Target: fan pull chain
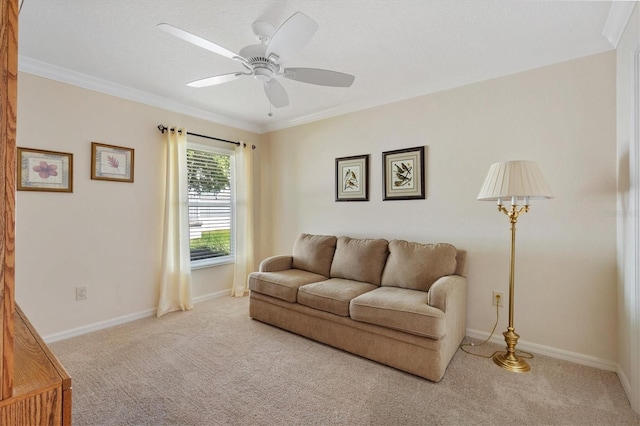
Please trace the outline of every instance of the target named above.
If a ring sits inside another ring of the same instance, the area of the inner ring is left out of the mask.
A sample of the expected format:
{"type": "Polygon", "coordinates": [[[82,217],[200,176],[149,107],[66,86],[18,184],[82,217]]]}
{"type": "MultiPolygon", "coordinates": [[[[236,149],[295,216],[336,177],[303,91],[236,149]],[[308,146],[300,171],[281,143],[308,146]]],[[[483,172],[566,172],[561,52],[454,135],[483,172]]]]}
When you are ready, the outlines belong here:
{"type": "Polygon", "coordinates": [[[268,101],[269,107],[269,111],[268,116],[271,117],[273,116],[271,108],[272,106],[270,99],[271,99],[271,92],[272,84],[269,84],[269,97],[268,101]]]}

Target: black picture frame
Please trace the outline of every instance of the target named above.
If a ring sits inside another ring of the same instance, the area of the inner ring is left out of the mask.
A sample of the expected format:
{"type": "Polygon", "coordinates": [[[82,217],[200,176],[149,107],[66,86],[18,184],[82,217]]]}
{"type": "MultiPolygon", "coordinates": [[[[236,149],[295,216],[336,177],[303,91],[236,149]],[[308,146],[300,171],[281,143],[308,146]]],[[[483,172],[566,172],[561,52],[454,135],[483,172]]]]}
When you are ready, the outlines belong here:
{"type": "Polygon", "coordinates": [[[369,154],[363,155],[335,158],[336,182],[335,202],[346,201],[369,201],[369,154]]]}
{"type": "Polygon", "coordinates": [[[383,162],[383,201],[398,200],[426,199],[425,183],[426,170],[425,159],[425,146],[415,147],[383,152],[382,160],[383,162]]]}

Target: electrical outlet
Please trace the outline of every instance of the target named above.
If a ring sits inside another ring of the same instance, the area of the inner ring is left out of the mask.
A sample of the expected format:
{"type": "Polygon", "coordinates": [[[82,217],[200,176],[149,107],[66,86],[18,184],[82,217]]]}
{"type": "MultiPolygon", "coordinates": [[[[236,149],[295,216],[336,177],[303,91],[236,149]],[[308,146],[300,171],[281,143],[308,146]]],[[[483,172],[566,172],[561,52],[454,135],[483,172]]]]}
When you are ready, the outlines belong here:
{"type": "Polygon", "coordinates": [[[87,288],[86,286],[82,286],[80,287],[76,287],[76,299],[77,301],[82,300],[86,300],[88,296],[87,295],[87,288]]]}
{"type": "Polygon", "coordinates": [[[492,297],[493,295],[492,302],[493,306],[498,306],[503,307],[504,305],[504,296],[502,292],[494,291],[493,292],[492,297]]]}

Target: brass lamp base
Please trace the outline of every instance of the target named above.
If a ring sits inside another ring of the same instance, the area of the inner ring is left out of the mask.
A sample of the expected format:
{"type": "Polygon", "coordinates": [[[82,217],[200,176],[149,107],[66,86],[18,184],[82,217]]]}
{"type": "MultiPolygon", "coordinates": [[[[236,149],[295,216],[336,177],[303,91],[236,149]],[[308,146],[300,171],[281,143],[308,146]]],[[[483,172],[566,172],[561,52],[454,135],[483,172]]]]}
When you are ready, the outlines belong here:
{"type": "Polygon", "coordinates": [[[522,373],[530,371],[531,367],[523,358],[519,357],[515,354],[516,350],[515,349],[517,342],[520,336],[515,332],[511,325],[503,335],[507,344],[507,351],[497,353],[492,357],[495,364],[512,372],[520,372],[522,373]]]}
{"type": "Polygon", "coordinates": [[[531,367],[525,360],[519,357],[508,352],[502,352],[494,355],[493,359],[494,363],[503,368],[512,372],[522,372],[522,373],[530,371],[531,367]]]}

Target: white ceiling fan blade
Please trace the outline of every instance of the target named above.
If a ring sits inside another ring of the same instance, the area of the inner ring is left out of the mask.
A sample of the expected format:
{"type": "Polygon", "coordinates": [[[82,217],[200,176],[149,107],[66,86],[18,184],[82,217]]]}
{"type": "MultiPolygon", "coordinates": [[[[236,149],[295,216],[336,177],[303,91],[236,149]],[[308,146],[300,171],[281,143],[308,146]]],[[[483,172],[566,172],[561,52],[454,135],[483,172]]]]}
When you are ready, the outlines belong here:
{"type": "Polygon", "coordinates": [[[300,12],[297,12],[286,20],[275,32],[268,45],[266,51],[267,59],[272,53],[276,55],[281,59],[290,57],[305,46],[312,37],[318,28],[318,24],[306,15],[300,12]]]}
{"type": "Polygon", "coordinates": [[[269,80],[264,82],[264,90],[267,97],[272,105],[276,108],[280,108],[289,105],[289,99],[287,93],[285,89],[278,81],[273,78],[269,80]]]}
{"type": "Polygon", "coordinates": [[[284,68],[284,77],[290,79],[301,82],[325,86],[340,87],[350,87],[353,83],[355,79],[355,76],[339,72],[327,70],[311,68],[284,68]]]}
{"type": "Polygon", "coordinates": [[[171,25],[164,23],[160,23],[156,27],[166,32],[190,43],[225,57],[238,60],[244,60],[239,55],[219,45],[171,25]]]}
{"type": "Polygon", "coordinates": [[[232,81],[237,79],[241,77],[246,74],[239,72],[234,73],[224,74],[220,75],[206,78],[193,81],[186,84],[189,86],[198,88],[211,86],[220,84],[232,81]]]}

